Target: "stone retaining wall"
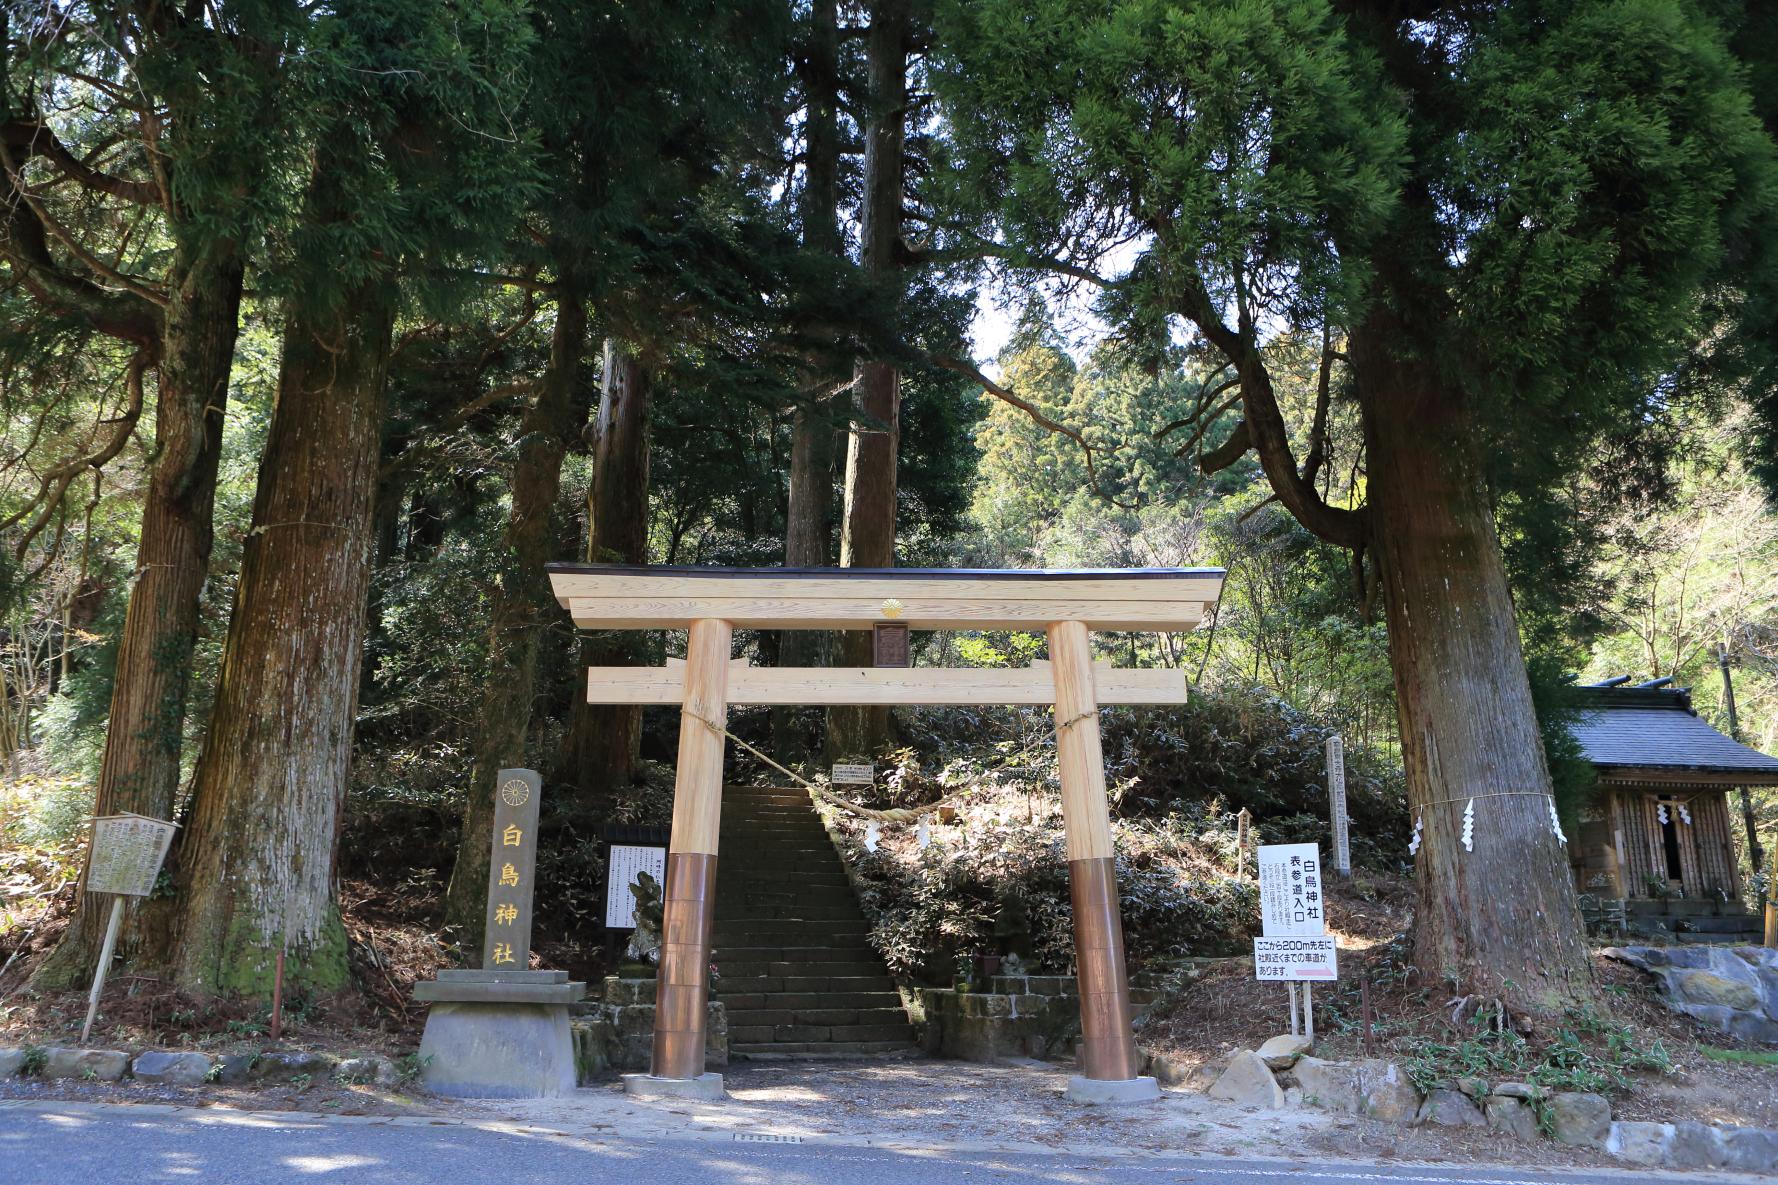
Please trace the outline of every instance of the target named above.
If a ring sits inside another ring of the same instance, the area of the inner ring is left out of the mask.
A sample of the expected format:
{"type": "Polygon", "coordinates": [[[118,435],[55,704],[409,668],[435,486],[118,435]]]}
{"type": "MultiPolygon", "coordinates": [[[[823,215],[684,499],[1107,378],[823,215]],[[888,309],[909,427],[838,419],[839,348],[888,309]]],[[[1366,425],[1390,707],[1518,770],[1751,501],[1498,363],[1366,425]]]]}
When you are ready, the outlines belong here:
{"type": "Polygon", "coordinates": [[[1598,1150],[1634,1164],[1684,1169],[1725,1169],[1778,1175],[1778,1130],[1717,1126],[1692,1121],[1669,1123],[1614,1122],[1609,1101],[1596,1093],[1548,1092],[1533,1084],[1464,1078],[1421,1095],[1398,1065],[1382,1060],[1343,1062],[1308,1057],[1306,1039],[1281,1035],[1254,1050],[1238,1050],[1211,1074],[1202,1067],[1174,1067],[1163,1057],[1151,1059],[1151,1072],[1164,1083],[1192,1082],[1212,1096],[1246,1108],[1273,1109],[1304,1105],[1396,1123],[1489,1127],[1525,1141],[1548,1137],[1564,1144],[1598,1150]]]}
{"type": "MultiPolygon", "coordinates": [[[[570,1005],[570,1023],[578,1084],[585,1086],[610,1073],[650,1071],[655,1021],[656,979],[607,977],[601,1001],[570,1005]]],[[[715,1071],[729,1065],[727,1013],[722,1002],[710,1000],[706,1023],[706,1066],[715,1071]]]]}

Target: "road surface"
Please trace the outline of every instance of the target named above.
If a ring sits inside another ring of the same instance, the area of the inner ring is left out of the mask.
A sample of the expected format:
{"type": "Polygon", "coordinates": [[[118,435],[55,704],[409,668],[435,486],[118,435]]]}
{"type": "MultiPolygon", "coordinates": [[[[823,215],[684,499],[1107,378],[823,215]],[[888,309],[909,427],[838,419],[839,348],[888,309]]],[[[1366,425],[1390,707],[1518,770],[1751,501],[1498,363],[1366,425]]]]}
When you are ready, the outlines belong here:
{"type": "Polygon", "coordinates": [[[771,1136],[735,1135],[693,1139],[589,1138],[505,1125],[202,1110],[87,1103],[25,1102],[0,1106],[0,1183],[7,1185],[319,1185],[334,1181],[362,1185],[716,1185],[1101,1185],[1114,1179],[1134,1185],[1267,1185],[1281,1181],[1301,1185],[1650,1185],[1664,1182],[1698,1185],[1710,1175],[1605,1171],[1553,1172],[1531,1168],[1328,1164],[1270,1160],[995,1153],[939,1147],[922,1149],[771,1142],[771,1136]]]}

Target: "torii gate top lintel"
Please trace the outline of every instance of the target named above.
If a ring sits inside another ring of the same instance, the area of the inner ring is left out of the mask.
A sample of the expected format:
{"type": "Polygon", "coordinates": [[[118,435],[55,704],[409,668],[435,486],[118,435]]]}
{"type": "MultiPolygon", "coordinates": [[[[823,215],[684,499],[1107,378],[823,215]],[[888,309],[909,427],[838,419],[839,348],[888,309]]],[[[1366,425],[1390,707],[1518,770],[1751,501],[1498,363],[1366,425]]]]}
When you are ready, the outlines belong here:
{"type": "Polygon", "coordinates": [[[1220,595],[1225,571],[1213,568],[1088,569],[1082,570],[664,567],[571,564],[548,565],[554,593],[580,627],[600,629],[688,628],[697,619],[720,619],[737,628],[800,629],[862,629],[890,620],[918,629],[1042,629],[1059,620],[1079,621],[1091,630],[1179,631],[1196,629],[1220,595]]]}

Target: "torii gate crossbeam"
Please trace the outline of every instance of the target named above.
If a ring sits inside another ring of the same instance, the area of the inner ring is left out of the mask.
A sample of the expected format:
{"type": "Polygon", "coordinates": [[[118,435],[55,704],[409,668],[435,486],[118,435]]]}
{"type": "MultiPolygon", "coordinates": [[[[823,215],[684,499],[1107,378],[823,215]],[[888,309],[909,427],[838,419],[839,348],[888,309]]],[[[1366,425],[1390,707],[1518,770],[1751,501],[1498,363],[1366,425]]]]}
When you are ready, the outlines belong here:
{"type": "Polygon", "coordinates": [[[1092,1102],[1157,1097],[1154,1082],[1138,1076],[1098,720],[1101,704],[1183,703],[1187,689],[1178,671],[1119,670],[1092,662],[1090,630],[1194,630],[1218,599],[1225,573],[1218,569],[1151,569],[1087,571],[667,568],[550,564],[553,591],[579,627],[594,629],[688,628],[687,659],[663,668],[594,668],[588,671],[589,703],[681,703],[682,721],[665,891],[651,1085],[721,1084],[704,1070],[705,1023],[727,709],[731,704],[882,705],[1046,703],[1054,705],[1082,1014],[1081,1073],[1070,1085],[1071,1096],[1092,1102]],[[1049,669],[755,669],[730,660],[732,629],[865,629],[888,621],[923,629],[1043,629],[1049,641],[1049,669]]]}

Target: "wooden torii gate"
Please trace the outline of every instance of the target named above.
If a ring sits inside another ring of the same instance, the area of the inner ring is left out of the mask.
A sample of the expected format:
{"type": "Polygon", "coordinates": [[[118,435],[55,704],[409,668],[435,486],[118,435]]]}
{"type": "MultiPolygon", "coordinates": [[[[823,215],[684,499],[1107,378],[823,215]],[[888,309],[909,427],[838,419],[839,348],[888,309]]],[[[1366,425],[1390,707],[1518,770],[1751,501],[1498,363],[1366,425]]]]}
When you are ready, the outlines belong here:
{"type": "Polygon", "coordinates": [[[666,883],[652,1073],[625,1083],[638,1092],[720,1095],[721,1077],[704,1073],[705,1021],[727,709],[732,705],[913,705],[1048,704],[1054,707],[1082,1015],[1081,1072],[1070,1084],[1070,1097],[1097,1103],[1158,1097],[1153,1080],[1138,1077],[1098,721],[1100,705],[1184,703],[1187,689],[1180,670],[1112,668],[1092,662],[1090,631],[1194,630],[1218,599],[1225,573],[1220,569],[1010,570],[686,568],[551,564],[553,591],[579,627],[591,629],[689,629],[686,660],[663,668],[590,668],[587,700],[607,704],[680,704],[682,717],[666,883]],[[756,668],[730,663],[733,628],[863,630],[886,622],[918,629],[1044,629],[1051,655],[1046,669],[863,668],[756,668]]]}

